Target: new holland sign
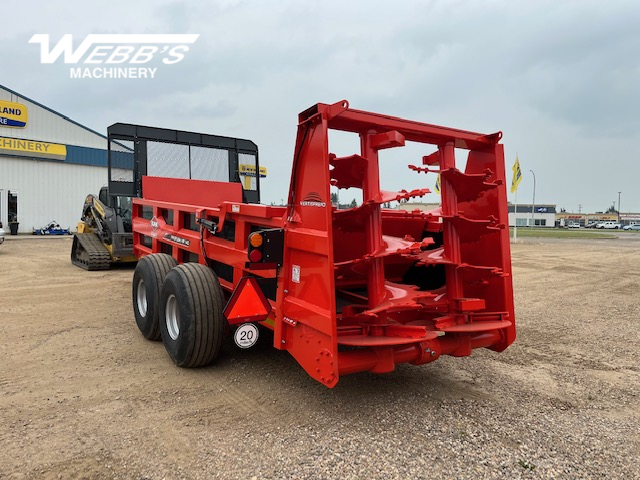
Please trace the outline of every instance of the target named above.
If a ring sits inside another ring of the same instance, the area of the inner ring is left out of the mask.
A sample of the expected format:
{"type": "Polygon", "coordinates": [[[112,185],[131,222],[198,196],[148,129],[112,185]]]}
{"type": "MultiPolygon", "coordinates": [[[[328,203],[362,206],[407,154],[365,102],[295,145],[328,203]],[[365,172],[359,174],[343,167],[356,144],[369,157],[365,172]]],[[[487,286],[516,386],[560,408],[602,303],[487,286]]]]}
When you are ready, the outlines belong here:
{"type": "MultiPolygon", "coordinates": [[[[256,169],[255,165],[243,164],[239,164],[239,174],[244,176],[255,177],[256,175],[256,169]]],[[[267,177],[267,171],[266,167],[261,166],[259,170],[260,176],[262,178],[267,177]]]]}
{"type": "Polygon", "coordinates": [[[18,103],[0,100],[0,127],[24,128],[26,126],[28,117],[27,108],[25,105],[18,103]]]}

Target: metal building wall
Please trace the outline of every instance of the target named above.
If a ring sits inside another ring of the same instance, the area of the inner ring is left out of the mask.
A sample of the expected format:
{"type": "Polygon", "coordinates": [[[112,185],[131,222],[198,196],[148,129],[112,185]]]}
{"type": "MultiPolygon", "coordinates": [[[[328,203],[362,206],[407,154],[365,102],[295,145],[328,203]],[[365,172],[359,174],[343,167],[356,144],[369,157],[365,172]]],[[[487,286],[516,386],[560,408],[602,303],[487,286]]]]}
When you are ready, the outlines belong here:
{"type": "Polygon", "coordinates": [[[34,227],[42,227],[54,219],[63,227],[71,227],[74,232],[80,218],[82,207],[87,194],[92,193],[97,195],[100,188],[107,184],[107,169],[102,167],[67,164],[56,162],[0,156],[0,219],[8,233],[7,212],[8,190],[16,191],[18,195],[18,209],[19,233],[30,233],[34,227]]]}
{"type": "MultiPolygon", "coordinates": [[[[535,220],[546,220],[544,227],[555,227],[555,213],[543,213],[535,212],[535,220]]],[[[531,212],[522,212],[518,211],[517,215],[517,219],[523,219],[526,225],[517,225],[520,227],[530,226],[531,222],[531,212]]],[[[513,211],[508,214],[509,226],[512,227],[516,224],[516,215],[513,211]]]]}
{"type": "Polygon", "coordinates": [[[28,117],[27,126],[23,128],[12,128],[0,127],[0,136],[54,143],[83,146],[87,147],[105,149],[107,148],[107,139],[81,126],[69,119],[48,109],[0,87],[0,100],[3,100],[20,103],[26,106],[28,111],[28,117]]]}

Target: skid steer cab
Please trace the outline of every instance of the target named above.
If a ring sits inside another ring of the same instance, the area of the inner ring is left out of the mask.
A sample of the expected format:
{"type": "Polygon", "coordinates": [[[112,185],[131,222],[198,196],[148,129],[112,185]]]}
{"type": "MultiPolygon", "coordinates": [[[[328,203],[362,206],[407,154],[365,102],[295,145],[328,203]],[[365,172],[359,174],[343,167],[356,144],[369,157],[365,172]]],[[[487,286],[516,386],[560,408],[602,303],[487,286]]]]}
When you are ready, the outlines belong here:
{"type": "Polygon", "coordinates": [[[273,347],[287,351],[313,379],[331,388],[343,375],[359,372],[389,373],[400,363],[425,364],[445,355],[466,356],[479,347],[501,352],[515,340],[515,328],[503,150],[500,133],[484,134],[448,128],[352,109],[345,100],[334,104],[316,104],[299,115],[287,206],[260,205],[260,168],[257,147],[247,140],[121,124],[110,127],[110,138],[133,143],[136,160],[129,184],[120,186],[132,193],[134,251],[139,260],[133,279],[133,308],[138,329],[150,340],[161,339],[174,362],[183,368],[210,365],[219,356],[225,336],[232,335],[240,348],[253,346],[263,328],[273,330],[273,347]],[[382,151],[392,149],[402,154],[407,143],[423,152],[402,162],[394,152],[393,169],[404,168],[421,187],[393,191],[382,189],[379,164],[382,151]],[[359,148],[344,157],[330,151],[329,134],[333,129],[353,135],[359,148]],[[355,189],[363,199],[356,207],[341,209],[331,203],[331,189],[355,189]],[[430,194],[438,205],[428,210],[404,210],[390,206],[430,194]],[[429,191],[439,174],[440,197],[429,191]],[[455,157],[461,158],[464,168],[458,168],[455,157]]]}

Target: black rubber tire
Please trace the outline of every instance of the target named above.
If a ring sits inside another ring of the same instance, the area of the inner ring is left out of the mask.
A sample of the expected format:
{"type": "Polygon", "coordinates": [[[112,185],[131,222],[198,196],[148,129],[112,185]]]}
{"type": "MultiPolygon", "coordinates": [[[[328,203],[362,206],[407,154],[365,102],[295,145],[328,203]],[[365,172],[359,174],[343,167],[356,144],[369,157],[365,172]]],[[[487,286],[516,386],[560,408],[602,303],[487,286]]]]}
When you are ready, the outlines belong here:
{"type": "Polygon", "coordinates": [[[222,289],[215,273],[209,268],[203,265],[194,263],[186,263],[172,269],[167,276],[162,288],[160,300],[160,330],[164,346],[175,364],[180,367],[201,367],[211,363],[220,355],[226,331],[226,321],[223,314],[224,307],[222,289]]]}
{"type": "Polygon", "coordinates": [[[151,254],[139,260],[135,269],[132,285],[132,303],[137,326],[146,339],[157,341],[161,339],[159,324],[160,292],[165,278],[171,269],[177,265],[177,261],[168,254],[151,254]],[[139,290],[142,285],[144,290],[138,299],[139,290]],[[146,311],[144,311],[144,305],[146,305],[146,311]]]}

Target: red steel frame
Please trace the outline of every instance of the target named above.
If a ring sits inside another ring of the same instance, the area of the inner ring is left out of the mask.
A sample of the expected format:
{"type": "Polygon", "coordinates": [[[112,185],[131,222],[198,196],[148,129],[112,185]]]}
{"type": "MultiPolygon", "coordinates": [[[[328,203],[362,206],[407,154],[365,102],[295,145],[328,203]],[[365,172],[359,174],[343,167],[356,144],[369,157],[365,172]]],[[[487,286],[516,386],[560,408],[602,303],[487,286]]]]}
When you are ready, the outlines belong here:
{"type": "Polygon", "coordinates": [[[341,375],[363,371],[383,373],[392,371],[397,363],[424,364],[444,355],[465,356],[481,346],[500,352],[515,340],[515,330],[504,160],[501,133],[487,135],[442,127],[351,109],[345,100],[332,105],[318,104],[300,114],[287,208],[242,203],[241,184],[163,178],[143,177],[143,198],[134,200],[134,240],[136,256],[168,251],[180,262],[196,259],[204,265],[214,259],[234,274],[219,281],[229,296],[243,277],[277,278],[277,294],[268,319],[260,323],[274,330],[274,347],[288,351],[313,378],[333,388],[341,375]],[[422,166],[408,166],[418,173],[441,173],[442,208],[430,212],[408,212],[381,208],[385,202],[425,195],[428,189],[392,193],[380,189],[378,151],[404,145],[407,140],[435,146],[435,152],[422,158],[422,166]],[[283,262],[280,268],[256,269],[247,263],[248,235],[259,228],[284,228],[283,262]],[[329,152],[328,135],[331,129],[359,134],[361,148],[358,154],[339,158],[329,152]],[[330,186],[362,189],[363,204],[350,210],[336,210],[330,203],[330,186]],[[236,225],[233,239],[194,229],[193,217],[215,221],[219,233],[229,221],[236,225]],[[407,281],[405,275],[412,268],[421,277],[442,275],[441,283],[430,289],[407,281]],[[456,169],[455,148],[468,150],[465,172],[456,169]],[[173,225],[165,222],[172,211],[173,225]]]}

